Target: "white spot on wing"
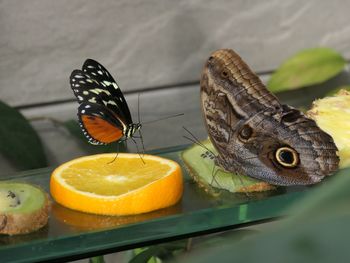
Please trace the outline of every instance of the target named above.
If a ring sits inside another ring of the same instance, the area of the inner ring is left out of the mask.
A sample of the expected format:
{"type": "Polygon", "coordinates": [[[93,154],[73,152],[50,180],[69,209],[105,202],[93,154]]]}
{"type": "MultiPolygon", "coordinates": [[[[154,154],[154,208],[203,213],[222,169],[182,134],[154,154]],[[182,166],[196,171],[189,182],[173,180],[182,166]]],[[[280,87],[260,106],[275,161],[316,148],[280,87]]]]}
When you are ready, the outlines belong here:
{"type": "Polygon", "coordinates": [[[84,96],[85,95],[88,95],[90,93],[87,91],[83,91],[84,96]]]}
{"type": "Polygon", "coordinates": [[[96,94],[104,93],[110,96],[111,94],[108,90],[100,89],[96,88],[98,89],[93,89],[90,91],[96,94]]]}
{"type": "Polygon", "coordinates": [[[118,106],[115,101],[110,100],[106,103],[109,104],[113,105],[118,106]]]}
{"type": "Polygon", "coordinates": [[[97,103],[96,98],[94,97],[88,100],[88,101],[93,103],[97,103]]]}

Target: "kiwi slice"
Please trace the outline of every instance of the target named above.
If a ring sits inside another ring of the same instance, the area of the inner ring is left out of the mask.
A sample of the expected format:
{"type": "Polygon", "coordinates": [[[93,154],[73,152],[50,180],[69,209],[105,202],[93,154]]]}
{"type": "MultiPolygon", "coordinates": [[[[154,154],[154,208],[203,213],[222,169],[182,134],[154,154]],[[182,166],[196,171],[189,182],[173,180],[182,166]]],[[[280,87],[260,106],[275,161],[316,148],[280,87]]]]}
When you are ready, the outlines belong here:
{"type": "Polygon", "coordinates": [[[198,145],[194,145],[182,152],[182,158],[187,167],[190,174],[197,183],[207,191],[214,194],[217,189],[226,190],[233,193],[256,192],[270,191],[276,189],[276,187],[267,183],[261,181],[247,176],[239,175],[224,171],[220,167],[215,165],[214,160],[217,153],[209,139],[202,142],[202,143],[207,149],[198,145]]]}
{"type": "Polygon", "coordinates": [[[9,235],[30,233],[46,225],[48,220],[49,204],[48,196],[44,191],[37,187],[29,184],[23,183],[0,182],[0,234],[9,234],[9,235]]]}

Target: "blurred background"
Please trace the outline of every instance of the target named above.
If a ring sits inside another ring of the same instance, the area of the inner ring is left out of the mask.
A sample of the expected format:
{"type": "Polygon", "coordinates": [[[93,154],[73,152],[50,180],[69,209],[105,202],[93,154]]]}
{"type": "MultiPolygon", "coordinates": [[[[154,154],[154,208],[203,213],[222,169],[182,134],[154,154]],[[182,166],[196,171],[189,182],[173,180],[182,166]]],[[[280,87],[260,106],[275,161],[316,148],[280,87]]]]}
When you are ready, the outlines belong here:
{"type": "MultiPolygon", "coordinates": [[[[38,133],[44,149],[48,165],[55,165],[86,153],[77,140],[59,124],[68,120],[76,120],[77,103],[69,85],[69,76],[72,70],[81,67],[86,58],[93,58],[105,66],[115,78],[123,91],[135,120],[137,119],[137,98],[140,93],[141,121],[148,121],[183,112],[184,116],[143,126],[146,150],[190,143],[183,138],[185,126],[201,139],[206,136],[199,105],[199,79],[202,66],[211,52],[220,48],[232,48],[265,80],[286,58],[305,48],[323,46],[331,47],[343,55],[346,59],[350,57],[350,27],[348,21],[349,1],[318,1],[314,0],[266,1],[154,1],[89,1],[1,0],[0,7],[0,100],[22,113],[38,133]]],[[[16,171],[14,165],[0,157],[2,173],[16,171]]]]}
{"type": "MultiPolygon", "coordinates": [[[[338,53],[329,56],[340,70],[327,75],[322,81],[331,80],[334,87],[350,83],[349,73],[345,71],[350,58],[350,28],[349,19],[350,1],[309,0],[267,1],[250,0],[220,1],[197,0],[179,1],[134,0],[104,1],[0,0],[0,179],[22,170],[57,165],[79,156],[104,151],[116,151],[115,145],[105,148],[89,147],[77,124],[77,103],[69,84],[69,77],[73,69],[79,69],[87,58],[95,59],[105,66],[114,77],[124,93],[135,121],[137,121],[138,96],[140,96],[141,121],[145,122],[159,119],[174,114],[185,113],[182,117],[174,118],[146,125],[142,128],[146,150],[176,146],[191,143],[184,138],[184,126],[200,139],[207,137],[201,113],[199,97],[199,82],[201,70],[205,61],[214,50],[224,48],[233,48],[266,83],[285,60],[301,50],[318,47],[327,47],[338,53]]],[[[237,262],[258,262],[263,256],[274,262],[309,262],[308,257],[330,263],[335,255],[347,255],[349,211],[348,178],[339,176],[343,181],[332,187],[321,188],[314,200],[305,203],[305,211],[312,211],[298,216],[297,207],[293,221],[280,232],[268,233],[258,239],[238,246],[235,251],[220,245],[221,250],[196,253],[191,262],[213,262],[222,256],[228,258],[235,254],[237,262]],[[312,221],[326,216],[335,215],[325,223],[312,221]],[[329,241],[330,236],[339,241],[338,243],[329,241]],[[330,245],[334,253],[327,253],[330,245]],[[306,254],[302,261],[297,256],[306,254]],[[288,260],[284,249],[290,252],[288,260]],[[340,216],[344,216],[345,220],[339,221],[340,216]],[[334,230],[328,226],[336,226],[334,230]]],[[[307,107],[321,89],[319,85],[316,89],[302,89],[292,96],[288,92],[277,95],[284,101],[298,107],[307,107]]],[[[134,145],[128,145],[130,151],[135,151],[134,145]]]]}

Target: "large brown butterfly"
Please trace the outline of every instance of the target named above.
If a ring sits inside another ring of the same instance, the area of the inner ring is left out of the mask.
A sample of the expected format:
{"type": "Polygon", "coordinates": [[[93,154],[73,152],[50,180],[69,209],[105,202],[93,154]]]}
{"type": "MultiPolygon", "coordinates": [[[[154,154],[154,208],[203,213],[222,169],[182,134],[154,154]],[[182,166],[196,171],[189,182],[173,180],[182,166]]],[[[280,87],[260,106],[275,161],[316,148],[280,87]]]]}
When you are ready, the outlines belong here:
{"type": "Polygon", "coordinates": [[[217,164],[228,171],[250,176],[277,185],[302,185],[315,184],[338,169],[339,160],[337,153],[337,149],[331,136],[320,129],[313,120],[309,119],[300,111],[287,105],[281,104],[275,96],[269,92],[260,80],[233,50],[225,49],[213,52],[205,64],[201,79],[201,98],[204,117],[210,139],[219,153],[216,159],[217,164]]]}
{"type": "Polygon", "coordinates": [[[128,105],[119,87],[116,82],[107,70],[101,64],[96,61],[88,58],[83,65],[82,70],[75,70],[71,73],[70,80],[71,87],[79,103],[78,114],[80,125],[84,134],[91,144],[107,144],[116,141],[126,140],[133,137],[136,131],[140,131],[141,123],[133,123],[128,105]]]}

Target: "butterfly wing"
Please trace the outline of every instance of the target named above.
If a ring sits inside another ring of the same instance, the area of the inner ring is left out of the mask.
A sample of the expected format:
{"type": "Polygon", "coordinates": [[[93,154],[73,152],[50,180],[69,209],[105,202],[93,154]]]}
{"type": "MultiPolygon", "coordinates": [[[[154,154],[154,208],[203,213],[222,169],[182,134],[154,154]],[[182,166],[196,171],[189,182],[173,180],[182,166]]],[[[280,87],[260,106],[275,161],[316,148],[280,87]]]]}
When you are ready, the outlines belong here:
{"type": "Polygon", "coordinates": [[[235,172],[253,177],[277,185],[304,185],[317,183],[325,177],[331,174],[337,169],[339,161],[337,154],[337,149],[332,138],[318,127],[314,121],[308,118],[301,112],[288,106],[282,105],[274,95],[270,93],[259,79],[233,50],[224,49],[212,53],[203,70],[201,81],[201,92],[202,108],[209,136],[219,154],[215,162],[228,171],[235,172]]]}
{"type": "Polygon", "coordinates": [[[84,63],[82,70],[75,70],[71,73],[70,80],[71,87],[79,103],[86,102],[95,103],[106,106],[108,108],[123,119],[128,124],[132,123],[132,120],[129,108],[125,99],[118,85],[108,71],[100,64],[96,61],[88,58],[84,63]]]}
{"type": "Polygon", "coordinates": [[[108,91],[110,95],[113,99],[108,106],[115,110],[117,108],[122,114],[124,118],[128,123],[132,123],[132,120],[129,108],[125,99],[119,87],[114,79],[104,66],[92,59],[88,59],[83,63],[82,71],[87,74],[98,83],[99,87],[103,90],[108,91]]]}
{"type": "Polygon", "coordinates": [[[93,79],[90,75],[86,74],[80,70],[75,70],[71,73],[70,80],[70,84],[73,91],[79,103],[88,102],[93,103],[97,103],[103,105],[107,104],[108,98],[108,93],[101,88],[98,82],[93,79]]]}
{"type": "Polygon", "coordinates": [[[119,118],[111,111],[105,106],[95,103],[86,102],[82,102],[78,108],[78,112],[79,122],[84,134],[91,144],[101,145],[102,144],[107,144],[118,140],[123,137],[126,126],[123,120],[119,118]]]}

